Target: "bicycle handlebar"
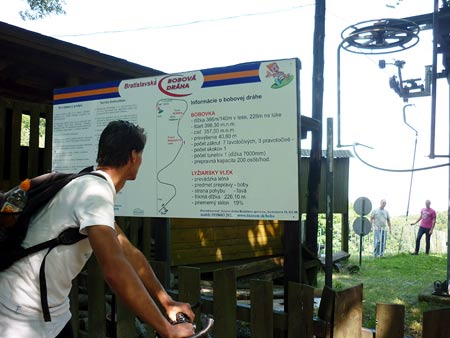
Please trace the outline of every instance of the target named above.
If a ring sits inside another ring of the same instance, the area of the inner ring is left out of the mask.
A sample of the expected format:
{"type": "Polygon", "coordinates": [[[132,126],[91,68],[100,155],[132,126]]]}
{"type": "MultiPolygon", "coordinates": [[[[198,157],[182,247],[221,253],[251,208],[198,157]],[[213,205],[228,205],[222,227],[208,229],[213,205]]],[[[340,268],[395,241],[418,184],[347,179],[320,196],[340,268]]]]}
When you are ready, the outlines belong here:
{"type": "Polygon", "coordinates": [[[214,319],[210,317],[208,317],[206,325],[202,330],[189,337],[190,338],[196,338],[201,337],[208,333],[212,328],[214,324],[214,319]]]}

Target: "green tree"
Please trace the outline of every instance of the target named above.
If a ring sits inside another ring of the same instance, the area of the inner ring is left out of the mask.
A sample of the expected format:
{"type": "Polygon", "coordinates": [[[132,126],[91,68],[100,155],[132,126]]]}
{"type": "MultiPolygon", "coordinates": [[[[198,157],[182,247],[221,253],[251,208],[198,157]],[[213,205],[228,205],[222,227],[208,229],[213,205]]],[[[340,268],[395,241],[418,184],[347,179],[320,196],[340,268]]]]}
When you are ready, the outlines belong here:
{"type": "Polygon", "coordinates": [[[448,212],[441,211],[443,212],[437,212],[436,223],[436,229],[441,230],[447,230],[448,216],[448,212]]]}
{"type": "Polygon", "coordinates": [[[18,12],[23,20],[34,20],[41,19],[51,14],[65,14],[63,7],[66,3],[65,0],[27,0],[28,6],[29,4],[29,9],[18,12]]]}
{"type": "MultiPolygon", "coordinates": [[[[30,115],[26,114],[22,114],[21,136],[20,145],[23,146],[29,146],[30,140],[30,115]]],[[[40,118],[39,123],[39,147],[44,149],[45,145],[46,120],[44,118],[40,118]]]]}
{"type": "Polygon", "coordinates": [[[22,117],[21,136],[20,146],[29,146],[30,130],[30,116],[28,115],[23,114],[22,117]]]}

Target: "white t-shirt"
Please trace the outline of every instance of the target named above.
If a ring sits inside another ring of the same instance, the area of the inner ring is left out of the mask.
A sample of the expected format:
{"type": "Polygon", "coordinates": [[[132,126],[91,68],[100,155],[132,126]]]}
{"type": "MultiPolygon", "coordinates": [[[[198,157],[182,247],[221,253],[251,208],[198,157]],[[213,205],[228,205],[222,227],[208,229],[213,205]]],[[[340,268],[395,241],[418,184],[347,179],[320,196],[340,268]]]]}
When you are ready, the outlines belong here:
{"type": "MultiPolygon", "coordinates": [[[[20,333],[16,331],[12,333],[11,337],[53,337],[44,331],[53,331],[56,325],[57,334],[64,326],[70,317],[68,296],[72,286],[72,281],[80,272],[92,253],[92,249],[87,238],[72,245],[58,246],[51,251],[46,260],[46,277],[48,296],[48,302],[52,321],[48,323],[44,322],[42,314],[39,281],[39,270],[47,249],[40,251],[17,262],[0,274],[0,308],[0,334],[2,338],[10,337],[3,335],[14,326],[20,326],[13,322],[15,318],[28,323],[35,322],[35,327],[31,333],[26,332],[20,333]],[[9,309],[14,315],[3,313],[9,309]]],[[[114,203],[116,196],[114,184],[108,174],[98,170],[107,180],[93,175],[86,175],[74,180],[61,190],[55,196],[31,221],[23,246],[28,247],[54,238],[63,230],[69,227],[80,227],[80,232],[86,234],[86,227],[97,225],[105,225],[114,228],[114,203]]]]}
{"type": "Polygon", "coordinates": [[[382,230],[386,229],[387,221],[388,221],[390,217],[388,211],[384,209],[378,208],[372,211],[373,223],[374,230],[382,230]]]}

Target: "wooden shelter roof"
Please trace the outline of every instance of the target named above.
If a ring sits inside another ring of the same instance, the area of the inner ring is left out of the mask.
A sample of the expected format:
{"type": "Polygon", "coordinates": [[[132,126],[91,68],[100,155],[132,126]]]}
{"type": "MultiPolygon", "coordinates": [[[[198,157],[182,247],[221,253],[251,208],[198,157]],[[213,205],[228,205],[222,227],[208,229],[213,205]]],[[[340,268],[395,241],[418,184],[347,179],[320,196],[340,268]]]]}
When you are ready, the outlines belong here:
{"type": "Polygon", "coordinates": [[[165,73],[163,72],[108,55],[83,47],[4,23],[0,21],[0,97],[5,97],[39,103],[52,104],[53,94],[53,89],[57,88],[116,80],[161,75],[165,73]]]}

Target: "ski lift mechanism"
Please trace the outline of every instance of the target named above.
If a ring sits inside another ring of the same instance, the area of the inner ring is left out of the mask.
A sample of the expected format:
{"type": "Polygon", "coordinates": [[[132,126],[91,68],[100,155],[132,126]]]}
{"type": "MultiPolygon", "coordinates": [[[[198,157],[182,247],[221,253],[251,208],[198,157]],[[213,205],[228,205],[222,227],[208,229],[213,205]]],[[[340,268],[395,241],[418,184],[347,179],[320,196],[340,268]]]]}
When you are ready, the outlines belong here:
{"type": "MultiPolygon", "coordinates": [[[[389,80],[390,87],[406,102],[411,98],[426,96],[431,96],[431,124],[430,151],[429,158],[433,159],[437,157],[450,157],[450,155],[435,155],[436,98],[436,89],[437,79],[446,78],[449,82],[450,54],[450,3],[446,0],[442,0],[442,7],[438,9],[438,0],[434,0],[434,12],[401,19],[384,19],[365,21],[352,25],[343,30],[341,34],[343,41],[339,44],[337,57],[338,61],[338,95],[337,114],[338,118],[337,133],[337,141],[338,147],[346,146],[341,144],[341,120],[340,79],[340,48],[344,49],[350,52],[361,54],[385,54],[403,51],[416,45],[419,40],[418,34],[422,30],[433,29],[433,64],[425,66],[425,74],[423,82],[420,78],[403,80],[401,71],[406,62],[395,60],[393,65],[397,67],[397,75],[392,76],[389,80]],[[444,68],[441,73],[437,73],[437,54],[441,54],[444,68]]],[[[378,67],[383,68],[390,63],[381,60],[378,67]]]]}
{"type": "Polygon", "coordinates": [[[419,97],[430,96],[431,92],[432,70],[432,65],[425,65],[425,70],[424,81],[420,78],[411,79],[403,80],[402,73],[402,69],[406,62],[399,60],[394,60],[394,63],[388,63],[384,60],[379,60],[379,68],[384,69],[388,65],[394,65],[398,71],[398,76],[394,75],[390,77],[389,82],[390,88],[394,90],[402,99],[407,103],[409,98],[419,97]],[[422,81],[421,83],[418,81],[422,81]]]}

